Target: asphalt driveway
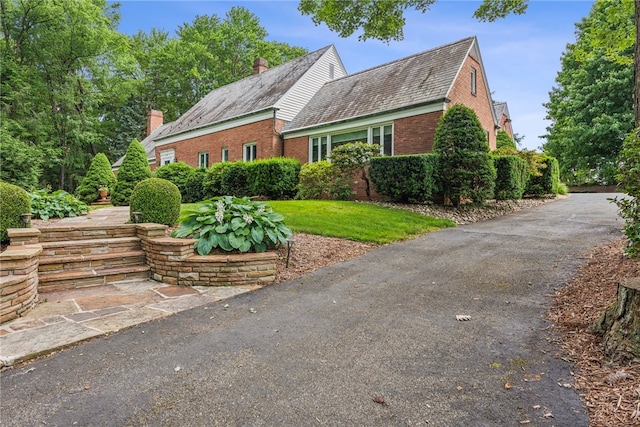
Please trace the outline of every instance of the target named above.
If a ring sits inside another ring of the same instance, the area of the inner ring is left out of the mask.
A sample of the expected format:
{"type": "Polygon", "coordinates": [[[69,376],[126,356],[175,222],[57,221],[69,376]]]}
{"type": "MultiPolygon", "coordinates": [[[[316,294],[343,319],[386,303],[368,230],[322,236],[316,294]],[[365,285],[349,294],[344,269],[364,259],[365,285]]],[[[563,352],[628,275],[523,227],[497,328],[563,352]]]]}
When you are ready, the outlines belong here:
{"type": "Polygon", "coordinates": [[[575,194],[568,198],[510,216],[432,233],[411,241],[385,246],[350,261],[320,270],[301,279],[279,284],[213,305],[201,307],[86,343],[33,363],[0,373],[2,426],[309,426],[313,425],[388,426],[587,426],[587,413],[572,385],[571,364],[559,358],[556,338],[544,317],[554,289],[561,287],[583,261],[581,252],[621,236],[622,221],[616,218],[616,209],[603,194],[575,194]],[[456,315],[470,316],[468,321],[456,321],[456,315]]]}

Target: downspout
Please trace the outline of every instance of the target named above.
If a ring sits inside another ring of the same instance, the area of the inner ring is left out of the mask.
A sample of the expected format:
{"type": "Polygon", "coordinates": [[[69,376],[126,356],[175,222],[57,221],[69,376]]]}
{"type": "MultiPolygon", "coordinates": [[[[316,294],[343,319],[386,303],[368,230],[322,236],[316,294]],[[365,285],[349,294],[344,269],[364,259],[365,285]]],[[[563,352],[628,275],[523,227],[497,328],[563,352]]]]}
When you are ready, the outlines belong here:
{"type": "Polygon", "coordinates": [[[281,148],[280,152],[280,157],[284,157],[284,151],[285,153],[284,146],[284,138],[283,134],[278,131],[276,126],[277,120],[276,116],[278,109],[279,108],[274,108],[273,111],[273,131],[275,135],[277,135],[280,141],[280,148],[281,148]]]}

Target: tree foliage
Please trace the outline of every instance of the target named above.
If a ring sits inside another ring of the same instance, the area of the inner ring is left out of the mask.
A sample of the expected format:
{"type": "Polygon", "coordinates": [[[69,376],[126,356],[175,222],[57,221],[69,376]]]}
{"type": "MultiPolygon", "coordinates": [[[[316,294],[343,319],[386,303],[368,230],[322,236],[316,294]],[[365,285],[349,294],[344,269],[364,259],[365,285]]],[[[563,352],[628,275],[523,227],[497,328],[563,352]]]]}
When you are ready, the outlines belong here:
{"type": "Polygon", "coordinates": [[[266,39],[267,34],[257,17],[243,7],[232,7],[225,17],[200,16],[176,29],[175,35],[157,29],[128,36],[117,32],[119,3],[102,0],[0,0],[0,130],[2,137],[2,178],[25,187],[40,185],[73,191],[84,175],[93,157],[99,152],[104,152],[112,162],[123,156],[131,140],[145,137],[146,114],[151,109],[163,110],[166,121],[173,121],[213,89],[251,75],[253,60],[259,55],[275,66],[307,53],[305,49],[266,39]]]}
{"type": "Polygon", "coordinates": [[[636,128],[625,140],[619,156],[620,165],[618,178],[623,189],[628,197],[615,197],[612,201],[618,206],[620,216],[625,219],[624,231],[629,243],[626,249],[627,254],[632,257],[636,257],[640,256],[640,128],[636,128]]]}
{"type": "Polygon", "coordinates": [[[440,171],[441,181],[444,193],[456,208],[464,198],[469,198],[475,203],[483,203],[492,196],[495,183],[496,172],[491,159],[485,132],[474,111],[461,104],[456,104],[447,110],[441,118],[435,133],[434,146],[434,151],[440,155],[440,171]]]}
{"type": "MultiPolygon", "coordinates": [[[[545,153],[557,158],[560,164],[562,181],[572,184],[611,184],[616,182],[616,158],[621,149],[623,140],[633,127],[633,47],[621,43],[617,56],[628,58],[626,62],[612,59],[609,53],[610,47],[605,48],[594,42],[592,29],[618,31],[621,26],[629,33],[633,33],[633,13],[612,13],[611,3],[620,4],[620,0],[615,2],[609,1],[595,2],[590,14],[577,27],[577,43],[568,45],[562,59],[562,68],[556,79],[557,86],[551,92],[546,106],[551,124],[547,129],[546,142],[543,146],[545,153]]],[[[628,10],[623,8],[615,11],[628,10]]]]}
{"type": "MultiPolygon", "coordinates": [[[[361,29],[358,39],[363,41],[371,38],[386,41],[398,41],[404,39],[403,28],[406,22],[404,15],[405,10],[410,9],[425,13],[436,0],[353,0],[349,1],[337,0],[300,0],[298,8],[303,15],[310,15],[313,22],[317,25],[324,23],[332,31],[345,39],[361,29]]],[[[527,7],[527,0],[483,0],[482,5],[474,12],[474,17],[484,21],[493,21],[498,18],[505,18],[509,13],[521,14],[525,12],[527,7]]]]}

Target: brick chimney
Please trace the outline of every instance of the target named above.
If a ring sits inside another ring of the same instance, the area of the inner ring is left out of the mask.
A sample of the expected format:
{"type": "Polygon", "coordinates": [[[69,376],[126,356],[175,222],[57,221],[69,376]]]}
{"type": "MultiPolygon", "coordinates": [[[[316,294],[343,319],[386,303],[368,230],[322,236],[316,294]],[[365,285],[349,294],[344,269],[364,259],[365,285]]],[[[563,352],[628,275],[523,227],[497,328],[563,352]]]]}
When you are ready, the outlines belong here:
{"type": "Polygon", "coordinates": [[[258,58],[254,61],[253,68],[253,75],[261,74],[263,72],[268,70],[269,68],[267,60],[263,58],[258,58]]]}
{"type": "Polygon", "coordinates": [[[146,137],[157,128],[163,124],[163,115],[162,111],[154,110],[149,110],[147,118],[147,124],[146,137]]]}

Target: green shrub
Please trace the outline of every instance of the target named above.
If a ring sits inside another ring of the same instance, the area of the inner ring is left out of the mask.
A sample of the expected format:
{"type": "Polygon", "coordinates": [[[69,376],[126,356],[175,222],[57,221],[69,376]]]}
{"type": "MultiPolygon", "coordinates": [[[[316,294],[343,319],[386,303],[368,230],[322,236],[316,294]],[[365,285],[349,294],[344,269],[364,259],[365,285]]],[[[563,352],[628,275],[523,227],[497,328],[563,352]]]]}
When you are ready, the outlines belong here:
{"type": "Polygon", "coordinates": [[[496,137],[496,150],[506,149],[517,150],[516,144],[513,139],[509,136],[507,132],[503,130],[498,130],[496,137]]]}
{"type": "Polygon", "coordinates": [[[8,240],[6,230],[9,228],[24,228],[24,223],[20,215],[31,212],[31,207],[29,195],[25,190],[15,185],[0,181],[0,241],[4,242],[8,240]]]}
{"type": "Polygon", "coordinates": [[[433,153],[423,155],[391,156],[376,157],[371,160],[370,171],[371,178],[377,193],[387,197],[396,202],[409,203],[421,202],[430,199],[438,190],[437,178],[438,172],[438,155],[433,153]]]}
{"type": "Polygon", "coordinates": [[[350,180],[345,179],[337,168],[330,161],[325,160],[302,165],[299,175],[299,181],[296,187],[297,191],[296,198],[305,200],[314,199],[331,199],[346,200],[350,198],[353,193],[350,184],[350,180]]]}
{"type": "Polygon", "coordinates": [[[128,205],[130,196],[133,190],[138,183],[143,180],[151,177],[151,172],[146,155],[146,151],[136,138],[129,144],[122,163],[118,171],[117,180],[115,187],[111,193],[111,201],[114,206],[124,206],[128,205]]]}
{"type": "Polygon", "coordinates": [[[203,180],[203,189],[207,198],[211,198],[221,196],[225,194],[222,191],[222,170],[230,163],[224,162],[220,163],[214,163],[208,170],[207,168],[206,174],[203,180]]]}
{"type": "Polygon", "coordinates": [[[168,180],[177,186],[182,196],[182,199],[186,201],[185,195],[187,191],[189,180],[195,174],[196,168],[193,167],[183,162],[174,162],[160,167],[156,169],[153,175],[157,178],[168,180]]]}
{"type": "Polygon", "coordinates": [[[229,195],[239,197],[250,196],[248,177],[248,162],[240,161],[236,162],[232,162],[224,163],[221,173],[220,182],[221,195],[229,195]]]}
{"type": "Polygon", "coordinates": [[[138,183],[131,194],[130,199],[130,216],[132,223],[134,220],[133,212],[141,212],[141,216],[140,221],[145,222],[164,224],[170,226],[174,225],[180,216],[181,202],[181,195],[177,186],[171,182],[167,180],[159,178],[148,178],[138,183]]]}
{"type": "Polygon", "coordinates": [[[72,195],[63,190],[57,190],[50,193],[46,188],[28,193],[31,200],[31,207],[34,218],[39,218],[45,220],[54,217],[62,218],[67,217],[74,217],[88,213],[88,209],[87,205],[72,195]]]}
{"type": "Polygon", "coordinates": [[[360,177],[365,184],[365,192],[368,199],[370,199],[370,179],[368,171],[368,167],[372,158],[380,155],[380,146],[376,144],[369,144],[365,142],[357,141],[358,142],[344,144],[333,149],[329,157],[332,164],[340,170],[344,179],[352,181],[355,173],[360,171],[360,177]]]}
{"type": "Polygon", "coordinates": [[[197,239],[195,247],[199,255],[206,255],[217,248],[227,252],[235,251],[242,252],[262,252],[285,243],[292,233],[283,223],[284,217],[274,212],[270,206],[263,202],[251,201],[248,197],[240,198],[225,196],[198,204],[193,208],[185,211],[180,221],[180,226],[172,235],[179,238],[190,237],[197,239]]]}
{"type": "Polygon", "coordinates": [[[263,196],[272,200],[295,197],[296,187],[301,166],[299,161],[295,159],[283,158],[270,158],[258,160],[248,163],[247,176],[250,194],[258,196],[263,196]]]}
{"type": "Polygon", "coordinates": [[[441,118],[435,134],[434,151],[440,155],[440,170],[442,190],[456,208],[460,204],[462,199],[469,198],[475,203],[482,203],[493,196],[496,172],[489,153],[486,134],[473,110],[460,104],[456,104],[447,110],[441,118]]]}
{"type": "Polygon", "coordinates": [[[106,187],[110,190],[113,190],[116,179],[112,171],[110,162],[104,153],[98,153],[92,161],[87,172],[80,185],[75,189],[75,194],[78,199],[85,203],[91,203],[99,198],[98,190],[102,187],[106,187]]]}
{"type": "Polygon", "coordinates": [[[203,182],[204,190],[206,194],[207,198],[217,197],[227,195],[239,197],[249,196],[250,192],[248,178],[248,170],[250,163],[241,161],[235,162],[225,162],[213,164],[208,170],[205,178],[203,182]]]}
{"type": "Polygon", "coordinates": [[[203,168],[197,168],[187,181],[185,193],[183,195],[183,203],[193,203],[201,201],[206,199],[207,197],[204,185],[204,181],[207,175],[207,169],[203,168]]]}
{"type": "Polygon", "coordinates": [[[537,162],[538,173],[530,173],[530,175],[525,194],[532,196],[546,196],[550,195],[554,196],[558,194],[559,176],[559,165],[556,158],[545,155],[539,155],[537,162]]]}
{"type": "Polygon", "coordinates": [[[640,256],[640,128],[636,128],[627,137],[623,142],[622,150],[618,156],[619,168],[617,177],[621,187],[629,197],[622,198],[616,197],[610,200],[619,207],[619,214],[625,221],[624,232],[628,240],[628,244],[624,251],[631,257],[636,257],[640,256]]]}
{"type": "Polygon", "coordinates": [[[497,173],[494,193],[496,200],[517,200],[522,198],[528,182],[529,176],[529,166],[525,160],[516,156],[494,156],[494,164],[497,173]]]}

